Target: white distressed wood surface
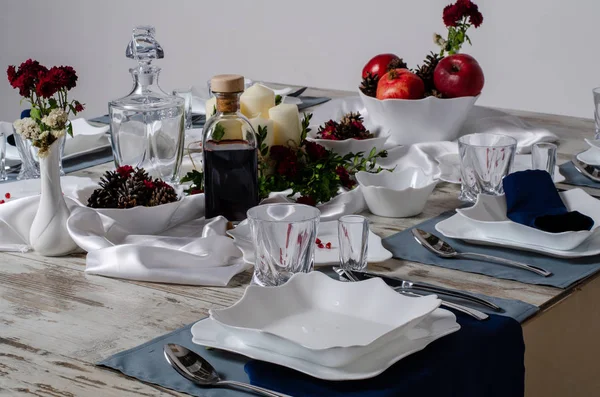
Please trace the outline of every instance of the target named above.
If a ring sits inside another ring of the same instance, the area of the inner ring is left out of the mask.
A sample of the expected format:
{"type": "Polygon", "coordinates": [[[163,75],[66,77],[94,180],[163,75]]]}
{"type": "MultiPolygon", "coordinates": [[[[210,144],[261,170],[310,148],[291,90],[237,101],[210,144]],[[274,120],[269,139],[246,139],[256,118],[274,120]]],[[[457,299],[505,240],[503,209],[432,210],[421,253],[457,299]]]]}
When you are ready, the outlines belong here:
{"type": "MultiPolygon", "coordinates": [[[[171,396],[180,394],[131,379],[112,371],[95,367],[94,363],[120,351],[131,348],[205,316],[210,308],[227,306],[237,301],[250,281],[250,272],[236,276],[227,288],[182,286],[118,280],[84,274],[85,260],[83,255],[58,258],[44,258],[32,253],[0,253],[0,395],[19,395],[61,397],[84,396],[171,396]]],[[[373,270],[390,272],[416,280],[494,296],[520,300],[547,308],[551,313],[553,301],[570,293],[556,288],[530,285],[426,265],[393,259],[376,266],[370,266],[373,270]]],[[[517,112],[512,112],[534,125],[550,129],[562,137],[559,149],[561,162],[586,147],[583,138],[593,136],[593,121],[567,117],[517,112]]],[[[457,206],[458,186],[441,183],[430,198],[423,214],[409,219],[389,219],[368,214],[375,232],[385,237],[457,206]]],[[[108,164],[74,173],[96,178],[113,164],[108,164]]],[[[310,89],[305,95],[338,97],[352,93],[310,89]]]]}

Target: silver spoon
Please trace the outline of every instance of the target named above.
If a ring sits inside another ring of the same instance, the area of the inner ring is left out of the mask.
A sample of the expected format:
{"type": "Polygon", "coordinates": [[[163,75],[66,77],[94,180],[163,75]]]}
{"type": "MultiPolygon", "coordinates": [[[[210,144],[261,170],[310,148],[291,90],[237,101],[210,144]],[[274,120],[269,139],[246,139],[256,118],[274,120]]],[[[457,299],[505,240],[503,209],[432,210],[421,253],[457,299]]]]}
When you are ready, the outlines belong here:
{"type": "Polygon", "coordinates": [[[459,253],[447,243],[438,237],[420,229],[412,229],[412,233],[418,243],[431,252],[441,257],[448,258],[481,259],[498,263],[522,269],[547,277],[552,275],[552,273],[542,268],[503,258],[477,253],[459,253]]]}
{"type": "Polygon", "coordinates": [[[198,354],[182,346],[175,344],[165,344],[163,351],[166,359],[173,368],[181,375],[187,379],[201,386],[218,387],[243,388],[254,392],[260,395],[272,397],[283,397],[286,395],[278,393],[256,386],[241,382],[235,381],[222,380],[219,375],[209,362],[198,354]]]}

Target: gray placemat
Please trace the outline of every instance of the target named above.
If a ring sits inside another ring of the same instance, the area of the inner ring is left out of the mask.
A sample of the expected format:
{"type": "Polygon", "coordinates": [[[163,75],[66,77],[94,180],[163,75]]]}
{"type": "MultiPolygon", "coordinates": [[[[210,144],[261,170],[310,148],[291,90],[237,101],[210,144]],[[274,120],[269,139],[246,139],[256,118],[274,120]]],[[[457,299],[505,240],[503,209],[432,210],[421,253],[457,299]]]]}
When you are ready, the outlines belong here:
{"type": "Polygon", "coordinates": [[[581,186],[595,188],[600,188],[600,183],[595,182],[578,172],[571,161],[569,161],[559,166],[560,172],[567,179],[563,183],[577,186],[581,186]]]}
{"type": "Polygon", "coordinates": [[[383,240],[384,247],[391,251],[395,258],[408,260],[473,273],[477,273],[499,278],[514,280],[530,284],[548,285],[561,288],[565,288],[599,271],[600,267],[600,256],[596,256],[581,258],[556,258],[530,252],[504,248],[470,244],[454,239],[444,237],[435,230],[435,224],[453,215],[455,211],[450,211],[413,227],[421,229],[441,237],[450,244],[458,251],[481,253],[505,258],[541,267],[553,273],[551,277],[543,277],[527,271],[495,263],[476,260],[454,259],[441,258],[425,249],[417,243],[411,233],[411,228],[398,233],[383,240]]]}

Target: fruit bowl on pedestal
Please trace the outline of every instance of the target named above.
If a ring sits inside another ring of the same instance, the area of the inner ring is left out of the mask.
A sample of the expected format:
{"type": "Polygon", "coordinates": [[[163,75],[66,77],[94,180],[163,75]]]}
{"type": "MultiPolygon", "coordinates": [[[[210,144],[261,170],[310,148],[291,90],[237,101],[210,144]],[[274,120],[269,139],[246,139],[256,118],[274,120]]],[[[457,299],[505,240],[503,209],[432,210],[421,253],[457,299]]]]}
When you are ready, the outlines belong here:
{"type": "Polygon", "coordinates": [[[379,99],[368,96],[359,90],[359,94],[365,106],[371,121],[389,131],[388,144],[407,145],[421,142],[440,141],[450,141],[458,138],[462,126],[479,96],[468,96],[456,98],[439,98],[432,96],[421,99],[379,99]]]}

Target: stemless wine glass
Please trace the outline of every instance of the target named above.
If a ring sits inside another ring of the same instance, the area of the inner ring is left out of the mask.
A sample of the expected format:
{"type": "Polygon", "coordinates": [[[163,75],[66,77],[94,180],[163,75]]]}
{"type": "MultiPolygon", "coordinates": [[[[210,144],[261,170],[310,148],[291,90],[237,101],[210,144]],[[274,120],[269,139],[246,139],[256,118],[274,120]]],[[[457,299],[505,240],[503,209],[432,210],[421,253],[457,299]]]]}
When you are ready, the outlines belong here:
{"type": "Polygon", "coordinates": [[[191,86],[187,88],[179,88],[173,90],[173,95],[180,97],[184,99],[184,110],[185,130],[188,130],[192,128],[192,88],[191,86]]]}
{"type": "Polygon", "coordinates": [[[7,138],[3,130],[1,128],[0,130],[0,180],[6,180],[8,179],[6,169],[6,160],[5,162],[6,154],[6,138],[7,138]]]}
{"type": "Polygon", "coordinates": [[[247,211],[247,215],[250,222],[255,250],[255,265],[253,279],[253,283],[263,286],[275,286],[283,284],[295,273],[307,273],[313,270],[316,235],[320,217],[320,212],[317,208],[305,205],[288,203],[276,203],[256,206],[247,211]]]}
{"type": "Polygon", "coordinates": [[[367,265],[368,235],[369,232],[368,221],[365,217],[357,215],[348,215],[341,217],[338,221],[339,254],[340,262],[340,267],[343,269],[358,271],[362,271],[366,269],[367,265]]]}
{"type": "Polygon", "coordinates": [[[594,139],[597,139],[596,140],[600,139],[600,87],[597,87],[592,90],[593,94],[594,103],[594,107],[595,129],[595,134],[594,139]]]}
{"type": "Polygon", "coordinates": [[[544,170],[548,172],[553,179],[556,162],[557,151],[557,147],[555,144],[544,142],[540,142],[542,143],[537,143],[532,146],[532,169],[539,170],[544,170]]]}
{"type": "Polygon", "coordinates": [[[503,195],[502,179],[511,172],[517,145],[516,139],[506,135],[491,133],[478,133],[463,136],[458,139],[461,168],[461,191],[458,199],[475,203],[478,194],[503,195]]]}

